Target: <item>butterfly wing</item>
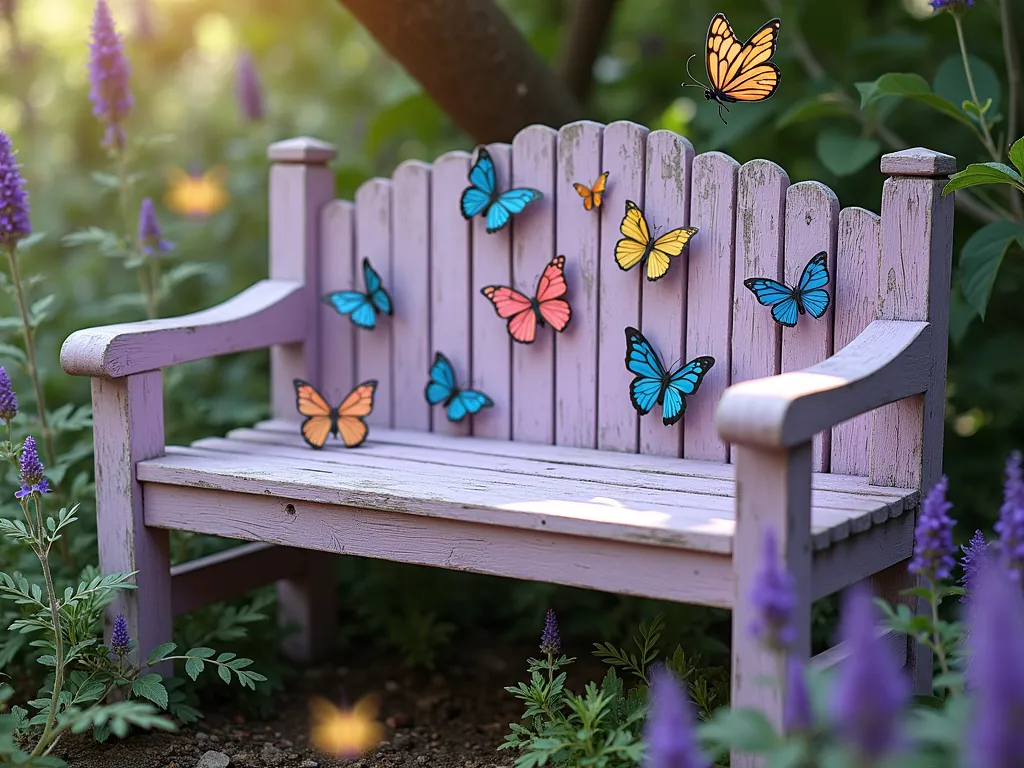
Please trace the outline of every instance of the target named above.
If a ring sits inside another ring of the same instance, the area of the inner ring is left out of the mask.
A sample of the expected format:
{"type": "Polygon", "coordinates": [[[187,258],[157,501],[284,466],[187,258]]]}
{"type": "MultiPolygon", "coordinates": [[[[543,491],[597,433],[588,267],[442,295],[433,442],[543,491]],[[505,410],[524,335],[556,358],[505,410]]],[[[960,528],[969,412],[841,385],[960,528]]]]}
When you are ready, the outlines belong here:
{"type": "Polygon", "coordinates": [[[438,352],[429,373],[430,379],[425,389],[425,396],[429,404],[433,405],[444,402],[450,398],[455,392],[455,376],[453,368],[447,357],[438,352]]]}
{"type": "Polygon", "coordinates": [[[663,277],[667,272],[671,263],[671,257],[679,256],[686,244],[697,232],[698,228],[677,228],[656,239],[651,248],[648,257],[646,268],[647,280],[655,281],[663,277]]]}
{"type": "Polygon", "coordinates": [[[362,444],[366,438],[369,430],[363,419],[370,414],[373,408],[375,391],[378,384],[377,380],[368,380],[356,386],[338,408],[337,420],[339,433],[346,447],[353,448],[362,444]]]}
{"type": "Polygon", "coordinates": [[[670,375],[663,398],[662,410],[663,422],[666,426],[677,423],[685,413],[686,403],[685,396],[694,394],[699,387],[705,375],[715,363],[714,357],[702,356],[688,363],[670,375]]]}
{"type": "Polygon", "coordinates": [[[472,167],[468,176],[471,186],[464,190],[460,202],[460,208],[464,218],[470,219],[488,209],[495,197],[496,183],[496,175],[494,163],[485,147],[481,147],[478,152],[477,160],[472,167]]]}
{"type": "Polygon", "coordinates": [[[540,191],[528,188],[516,188],[504,192],[497,196],[487,213],[487,232],[492,233],[502,229],[511,219],[512,215],[520,213],[525,209],[528,204],[543,197],[540,191]]]}
{"type": "Polygon", "coordinates": [[[824,287],[829,281],[826,252],[820,252],[813,257],[805,267],[797,287],[797,296],[799,304],[816,319],[822,317],[827,310],[830,302],[830,297],[824,287]]]}
{"type": "Polygon", "coordinates": [[[372,267],[368,259],[364,257],[363,264],[363,268],[364,278],[369,299],[375,309],[380,312],[390,315],[392,314],[392,303],[389,295],[383,287],[383,283],[381,277],[372,267]]]}
{"type": "Polygon", "coordinates": [[[606,171],[601,174],[595,182],[592,189],[593,203],[593,207],[600,207],[602,203],[609,172],[606,171]]]}
{"type": "Polygon", "coordinates": [[[564,330],[571,318],[571,308],[566,300],[560,299],[567,291],[567,286],[564,275],[565,256],[556,256],[547,266],[539,281],[536,294],[538,309],[543,319],[559,332],[564,330]]]}
{"type": "Polygon", "coordinates": [[[665,370],[656,352],[639,330],[628,326],[625,330],[626,342],[625,368],[636,375],[630,385],[630,399],[633,406],[642,415],[648,413],[661,398],[665,387],[665,370]]]}
{"type": "Polygon", "coordinates": [[[494,405],[493,401],[486,395],[475,390],[461,390],[456,393],[447,409],[447,417],[450,421],[459,422],[468,415],[473,416],[485,407],[490,407],[494,405]]]}
{"type": "Polygon", "coordinates": [[[617,241],[615,248],[615,260],[619,267],[624,270],[630,269],[642,260],[647,253],[651,238],[648,225],[642,211],[633,201],[627,200],[625,206],[625,213],[620,226],[620,232],[624,237],[617,241]]]}
{"type": "Polygon", "coordinates": [[[582,197],[585,210],[589,211],[595,206],[595,196],[591,188],[579,183],[573,183],[573,186],[578,195],[582,197]]]}
{"type": "Polygon", "coordinates": [[[754,295],[762,305],[771,307],[772,317],[781,324],[788,327],[795,327],[799,312],[799,307],[796,291],[777,281],[765,278],[749,278],[744,280],[744,284],[754,295]]]}
{"type": "Polygon", "coordinates": [[[296,393],[296,405],[299,413],[306,417],[301,426],[301,433],[307,444],[316,449],[322,448],[335,426],[336,422],[336,414],[319,392],[309,383],[296,378],[293,382],[296,393]]]}
{"type": "Polygon", "coordinates": [[[713,18],[707,35],[706,64],[711,87],[711,97],[720,102],[762,101],[774,94],[782,76],[777,66],[770,61],[775,52],[781,23],[779,19],[773,19],[767,22],[751,36],[745,44],[740,44],[731,26],[723,13],[717,13],[713,18]]]}
{"type": "Polygon", "coordinates": [[[480,292],[491,301],[499,317],[509,319],[508,331],[514,340],[523,343],[530,343],[534,341],[536,326],[536,314],[530,299],[521,293],[509,287],[503,286],[485,286],[480,292]]]}

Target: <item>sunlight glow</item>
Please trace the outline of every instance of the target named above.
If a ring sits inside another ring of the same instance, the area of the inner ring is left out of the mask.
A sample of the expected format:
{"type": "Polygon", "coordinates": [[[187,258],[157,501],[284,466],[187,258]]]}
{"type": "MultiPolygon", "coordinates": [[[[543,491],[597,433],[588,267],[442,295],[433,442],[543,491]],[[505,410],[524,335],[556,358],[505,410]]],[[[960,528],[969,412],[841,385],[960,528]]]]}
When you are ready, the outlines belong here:
{"type": "Polygon", "coordinates": [[[311,732],[310,737],[311,744],[317,749],[328,754],[345,759],[354,759],[375,746],[382,740],[384,733],[383,726],[377,721],[378,703],[374,697],[367,696],[362,699],[351,709],[340,708],[324,698],[315,698],[310,701],[311,732]]]}

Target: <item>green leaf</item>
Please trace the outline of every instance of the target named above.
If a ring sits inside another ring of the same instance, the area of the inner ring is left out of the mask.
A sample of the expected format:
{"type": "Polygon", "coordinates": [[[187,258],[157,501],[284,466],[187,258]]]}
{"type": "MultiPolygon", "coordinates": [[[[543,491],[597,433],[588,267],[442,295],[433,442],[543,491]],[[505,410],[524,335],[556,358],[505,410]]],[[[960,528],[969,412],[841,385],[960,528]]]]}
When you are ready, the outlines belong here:
{"type": "Polygon", "coordinates": [[[749,709],[721,709],[716,712],[711,721],[698,725],[698,731],[702,739],[734,748],[740,751],[761,754],[775,747],[780,742],[773,727],[761,711],[749,709]]]}
{"type": "Polygon", "coordinates": [[[880,155],[881,145],[877,140],[852,134],[842,130],[829,129],[820,133],[817,142],[817,154],[819,159],[826,168],[837,176],[848,176],[862,169],[880,155]]]}
{"type": "Polygon", "coordinates": [[[959,345],[965,337],[971,323],[977,316],[975,309],[969,305],[964,297],[962,287],[959,280],[951,290],[950,299],[949,335],[955,345],[959,345]]]}
{"type": "Polygon", "coordinates": [[[138,678],[132,682],[132,692],[136,695],[147,699],[151,701],[162,709],[166,709],[168,701],[168,695],[166,690],[162,683],[162,677],[157,674],[148,674],[138,678]]]}
{"type": "Polygon", "coordinates": [[[1019,173],[1024,174],[1024,137],[1014,142],[1009,151],[1009,158],[1019,173]]]}
{"type": "Polygon", "coordinates": [[[176,644],[170,642],[158,646],[152,650],[147,659],[147,664],[151,665],[156,663],[172,653],[176,648],[176,644]]]}
{"type": "Polygon", "coordinates": [[[204,668],[205,665],[201,658],[191,657],[186,660],[185,667],[186,674],[194,681],[195,681],[204,668]]]}
{"type": "MultiPolygon", "coordinates": [[[[943,60],[935,74],[932,84],[933,92],[955,104],[972,100],[970,87],[967,80],[961,54],[952,54],[943,60]]],[[[990,100],[992,110],[998,110],[1001,102],[1002,86],[998,74],[987,62],[974,56],[968,57],[978,98],[983,105],[990,100]]]]}
{"type": "Polygon", "coordinates": [[[949,181],[942,190],[943,196],[959,189],[988,184],[1011,184],[1021,188],[1024,184],[1024,179],[1016,170],[1002,163],[988,162],[968,165],[965,169],[951,176],[949,181]]]}
{"type": "Polygon", "coordinates": [[[927,81],[916,73],[887,73],[872,83],[857,83],[856,85],[862,96],[861,106],[864,110],[873,102],[887,96],[894,96],[916,100],[957,121],[972,128],[976,127],[973,122],[961,109],[947,99],[933,92],[927,81]]]}
{"type": "Polygon", "coordinates": [[[964,297],[970,306],[984,319],[994,282],[1004,256],[1010,244],[1023,234],[1020,226],[1010,221],[998,221],[986,225],[974,233],[964,245],[960,253],[959,270],[964,297]]]}
{"type": "Polygon", "coordinates": [[[16,248],[18,253],[31,249],[32,247],[46,238],[47,233],[43,232],[35,232],[18,241],[16,248]]]}
{"type": "Polygon", "coordinates": [[[190,658],[204,659],[213,657],[216,654],[215,650],[207,647],[196,647],[189,650],[185,655],[190,658]]]}
{"type": "Polygon", "coordinates": [[[231,675],[230,670],[227,666],[219,665],[218,668],[218,673],[220,677],[225,683],[230,685],[231,681],[231,675]]]}
{"type": "Polygon", "coordinates": [[[816,119],[849,115],[850,111],[839,99],[835,94],[827,93],[803,99],[795,103],[776,120],[775,125],[776,129],[782,129],[798,123],[816,119]]]}

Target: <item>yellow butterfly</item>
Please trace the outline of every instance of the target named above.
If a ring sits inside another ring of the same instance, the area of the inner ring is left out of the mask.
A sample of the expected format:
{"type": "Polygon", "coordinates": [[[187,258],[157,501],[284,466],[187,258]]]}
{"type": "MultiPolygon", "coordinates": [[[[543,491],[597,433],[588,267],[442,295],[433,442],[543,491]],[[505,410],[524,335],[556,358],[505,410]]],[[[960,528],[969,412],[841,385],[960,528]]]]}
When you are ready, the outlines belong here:
{"type": "Polygon", "coordinates": [[[378,703],[375,697],[369,696],[362,699],[351,709],[342,709],[322,698],[313,698],[310,702],[311,729],[310,741],[315,748],[331,755],[345,759],[355,759],[379,744],[384,734],[383,726],[376,720],[378,703]]]}
{"type": "Polygon", "coordinates": [[[625,206],[625,214],[620,226],[620,232],[624,237],[615,244],[615,259],[621,270],[629,270],[646,258],[646,273],[648,281],[655,281],[663,277],[669,269],[671,262],[670,257],[679,256],[686,244],[699,229],[691,227],[674,229],[655,239],[651,237],[648,225],[643,213],[634,202],[627,200],[625,206]]]}
{"type": "Polygon", "coordinates": [[[225,166],[217,166],[207,171],[196,174],[191,174],[178,167],[171,168],[168,189],[165,198],[165,204],[168,209],[180,215],[196,218],[206,218],[222,210],[231,198],[223,182],[226,172],[225,166]]]}
{"type": "Polygon", "coordinates": [[[578,183],[572,184],[575,190],[583,199],[584,208],[588,211],[601,206],[604,193],[609,172],[603,172],[594,183],[591,189],[582,184],[578,183]]]}

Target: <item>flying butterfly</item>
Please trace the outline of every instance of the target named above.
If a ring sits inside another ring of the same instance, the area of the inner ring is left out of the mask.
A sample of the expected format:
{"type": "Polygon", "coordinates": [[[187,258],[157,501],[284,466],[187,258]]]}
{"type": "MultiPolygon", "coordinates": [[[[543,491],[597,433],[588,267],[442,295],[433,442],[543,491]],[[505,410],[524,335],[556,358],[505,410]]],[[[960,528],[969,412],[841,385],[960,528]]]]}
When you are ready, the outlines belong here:
{"type": "Polygon", "coordinates": [[[663,424],[668,426],[676,423],[683,417],[686,406],[686,396],[696,393],[705,375],[715,363],[715,358],[708,356],[699,357],[669,373],[663,365],[660,358],[643,334],[635,328],[627,327],[625,331],[626,343],[626,368],[636,375],[630,385],[630,401],[640,415],[647,415],[657,403],[662,406],[663,424]]]}
{"type": "Polygon", "coordinates": [[[535,340],[537,326],[549,323],[555,331],[562,332],[571,320],[571,308],[568,302],[562,298],[568,290],[564,275],[565,256],[556,256],[546,267],[539,280],[535,297],[531,298],[509,287],[503,286],[487,286],[481,289],[481,293],[492,302],[499,317],[508,320],[508,334],[517,342],[528,344],[535,340]]]}
{"type": "Polygon", "coordinates": [[[362,445],[370,430],[363,419],[372,412],[375,391],[378,382],[374,380],[365,381],[355,387],[337,407],[332,408],[321,394],[309,383],[296,378],[293,382],[295,388],[297,409],[300,414],[306,417],[301,426],[301,433],[307,444],[316,449],[322,449],[329,435],[340,436],[347,448],[353,448],[362,445]]]}
{"type": "Polygon", "coordinates": [[[447,418],[453,422],[460,422],[468,415],[473,416],[485,407],[491,407],[495,404],[487,395],[473,389],[461,389],[457,387],[453,366],[446,356],[438,351],[429,373],[430,379],[425,389],[426,400],[431,405],[442,404],[447,410],[447,418]]]}
{"type": "Polygon", "coordinates": [[[648,281],[655,281],[662,278],[668,271],[671,264],[670,257],[679,256],[687,242],[698,232],[697,228],[676,228],[655,239],[651,236],[648,224],[641,209],[632,200],[627,200],[625,206],[625,214],[620,226],[620,232],[624,237],[617,242],[615,248],[615,259],[621,270],[628,270],[646,259],[646,273],[648,281]]]}
{"type": "Polygon", "coordinates": [[[222,210],[230,200],[230,195],[226,189],[224,179],[228,170],[223,166],[217,166],[209,170],[189,172],[177,167],[170,168],[168,189],[165,198],[165,204],[168,209],[180,215],[198,219],[205,219],[222,210]]]}
{"type": "Polygon", "coordinates": [[[579,183],[574,183],[573,186],[578,195],[583,198],[584,209],[588,211],[601,206],[609,172],[602,172],[591,188],[579,183]]]}
{"type": "Polygon", "coordinates": [[[714,100],[718,105],[720,118],[727,124],[721,109],[729,110],[728,103],[764,101],[775,93],[781,80],[781,71],[770,59],[776,51],[781,20],[777,18],[769,20],[744,43],[740,43],[725,15],[719,12],[713,18],[709,27],[706,40],[706,67],[710,85],[704,84],[690,74],[687,60],[687,74],[694,82],[681,85],[703,87],[706,100],[714,100]]]}
{"type": "Polygon", "coordinates": [[[462,194],[460,202],[461,214],[468,220],[477,215],[485,216],[487,224],[486,231],[492,234],[507,225],[513,215],[521,213],[529,203],[542,198],[542,192],[529,188],[514,188],[498,194],[495,166],[493,161],[485,147],[480,147],[477,158],[468,175],[471,186],[467,187],[462,194]]]}
{"type": "Polygon", "coordinates": [[[393,310],[391,298],[384,288],[381,277],[372,267],[368,259],[364,258],[362,265],[366,292],[348,290],[335,292],[324,295],[321,300],[336,310],[339,314],[348,316],[353,323],[359,327],[370,330],[375,328],[378,314],[392,315],[393,310]]]}
{"type": "Polygon", "coordinates": [[[792,288],[778,281],[766,278],[747,278],[744,283],[762,305],[771,307],[771,316],[779,323],[787,327],[794,327],[800,315],[808,313],[816,319],[821,318],[828,309],[830,302],[830,294],[823,288],[830,282],[827,264],[827,253],[823,251],[813,256],[804,269],[796,288],[792,288]]]}

